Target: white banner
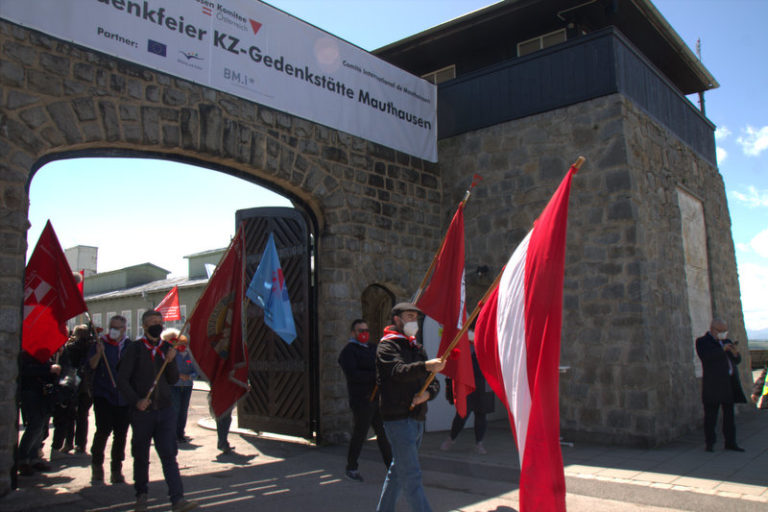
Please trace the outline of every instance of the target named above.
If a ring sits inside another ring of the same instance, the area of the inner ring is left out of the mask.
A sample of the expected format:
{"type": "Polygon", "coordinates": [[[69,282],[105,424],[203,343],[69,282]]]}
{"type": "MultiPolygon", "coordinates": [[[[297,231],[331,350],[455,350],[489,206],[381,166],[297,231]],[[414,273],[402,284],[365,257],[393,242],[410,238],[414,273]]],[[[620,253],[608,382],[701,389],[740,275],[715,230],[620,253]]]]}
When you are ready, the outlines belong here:
{"type": "Polygon", "coordinates": [[[436,136],[436,87],[352,45],[262,2],[253,0],[0,0],[0,17],[10,21],[80,45],[256,102],[320,124],[325,125],[433,162],[437,161],[436,136]]]}

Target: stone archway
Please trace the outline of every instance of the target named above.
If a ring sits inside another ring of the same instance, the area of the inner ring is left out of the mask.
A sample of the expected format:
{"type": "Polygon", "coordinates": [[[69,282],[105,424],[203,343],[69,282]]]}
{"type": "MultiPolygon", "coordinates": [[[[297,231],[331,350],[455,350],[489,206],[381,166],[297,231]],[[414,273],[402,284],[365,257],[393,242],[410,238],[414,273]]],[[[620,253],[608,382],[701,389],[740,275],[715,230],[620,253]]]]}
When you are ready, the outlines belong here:
{"type": "Polygon", "coordinates": [[[343,396],[343,377],[335,362],[340,343],[338,326],[346,325],[348,312],[358,308],[363,287],[356,283],[387,282],[404,289],[421,276],[416,262],[428,260],[440,235],[440,181],[436,166],[385,147],[235,97],[67,43],[4,21],[0,21],[0,257],[3,263],[0,269],[0,386],[7,390],[0,399],[0,432],[6,433],[0,440],[0,496],[8,492],[17,432],[15,427],[17,360],[20,347],[29,183],[36,169],[52,159],[79,154],[136,154],[187,161],[220,169],[275,189],[304,205],[317,221],[317,260],[314,272],[317,284],[319,365],[321,425],[322,438],[330,439],[347,425],[343,396]]]}

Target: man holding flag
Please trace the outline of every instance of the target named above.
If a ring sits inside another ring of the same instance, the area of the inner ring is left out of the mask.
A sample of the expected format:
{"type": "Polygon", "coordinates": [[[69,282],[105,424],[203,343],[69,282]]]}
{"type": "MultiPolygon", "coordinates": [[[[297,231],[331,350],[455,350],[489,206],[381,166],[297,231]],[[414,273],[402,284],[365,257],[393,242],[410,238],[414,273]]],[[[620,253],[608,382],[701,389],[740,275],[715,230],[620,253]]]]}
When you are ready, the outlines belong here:
{"type": "Polygon", "coordinates": [[[393,325],[387,326],[377,348],[376,365],[377,384],[380,390],[380,411],[392,450],[392,458],[377,508],[377,512],[394,512],[399,496],[403,493],[412,510],[418,512],[430,512],[431,508],[427,500],[422,484],[418,453],[422,440],[427,409],[426,402],[435,398],[439,391],[439,381],[433,380],[424,392],[420,392],[429,374],[441,371],[446,363],[439,359],[428,360],[424,348],[416,340],[420,310],[416,305],[409,303],[398,303],[391,311],[393,325]]]}
{"type": "Polygon", "coordinates": [[[20,408],[26,427],[19,443],[18,452],[19,470],[22,475],[31,475],[36,470],[45,470],[49,467],[41,461],[37,461],[45,427],[50,418],[53,387],[62,368],[50,362],[51,357],[67,340],[67,330],[65,324],[67,320],[87,310],[85,303],[50,221],[48,221],[28,262],[25,273],[20,389],[20,408]]]}

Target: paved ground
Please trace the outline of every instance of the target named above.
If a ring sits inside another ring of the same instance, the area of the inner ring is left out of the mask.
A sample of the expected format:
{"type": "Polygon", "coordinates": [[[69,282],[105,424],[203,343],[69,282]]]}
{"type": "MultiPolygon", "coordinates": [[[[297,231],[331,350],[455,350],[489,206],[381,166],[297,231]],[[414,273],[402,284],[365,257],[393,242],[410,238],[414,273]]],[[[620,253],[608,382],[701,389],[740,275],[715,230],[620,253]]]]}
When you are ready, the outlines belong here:
{"type": "MultiPolygon", "coordinates": [[[[768,414],[753,413],[737,415],[738,439],[747,452],[704,451],[701,431],[657,449],[633,449],[581,444],[563,447],[569,512],[606,512],[610,511],[647,512],[685,510],[698,511],[767,511],[768,503],[768,414]]],[[[274,437],[261,437],[234,430],[229,437],[238,454],[225,456],[216,451],[216,432],[209,418],[205,390],[194,391],[187,433],[193,441],[180,450],[178,457],[187,497],[199,501],[203,511],[374,511],[385,472],[373,440],[366,444],[359,469],[366,479],[362,484],[344,478],[345,446],[317,447],[274,437]]],[[[463,432],[450,452],[439,450],[446,433],[427,433],[421,452],[427,495],[435,511],[514,512],[518,510],[517,481],[520,469],[506,422],[491,423],[485,443],[488,455],[474,454],[472,430],[463,432]]],[[[59,455],[53,458],[54,472],[19,478],[19,489],[0,499],[0,511],[37,511],[52,507],[58,512],[132,510],[134,495],[131,484],[90,486],[89,456],[59,455]]],[[[166,492],[159,461],[153,452],[150,473],[150,510],[169,510],[166,492]]],[[[126,477],[130,480],[132,473],[129,456],[126,477]]]]}

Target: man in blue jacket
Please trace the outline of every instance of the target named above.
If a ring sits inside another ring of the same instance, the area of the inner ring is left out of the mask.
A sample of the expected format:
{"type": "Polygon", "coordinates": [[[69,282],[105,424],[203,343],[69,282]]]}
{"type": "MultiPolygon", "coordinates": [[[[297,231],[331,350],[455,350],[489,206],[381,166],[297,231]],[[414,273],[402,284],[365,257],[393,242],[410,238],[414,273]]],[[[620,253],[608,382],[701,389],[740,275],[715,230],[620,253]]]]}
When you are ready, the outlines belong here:
{"type": "Polygon", "coordinates": [[[125,457],[125,449],[129,420],[129,411],[127,403],[121,396],[117,388],[118,364],[130,341],[126,335],[126,318],[120,315],[114,315],[109,322],[109,328],[90,349],[88,363],[93,373],[93,405],[96,428],[91,448],[92,462],[92,483],[103,483],[104,477],[103,463],[105,446],[109,437],[113,435],[111,454],[111,470],[110,481],[114,484],[126,482],[122,472],[122,463],[125,457]]]}

